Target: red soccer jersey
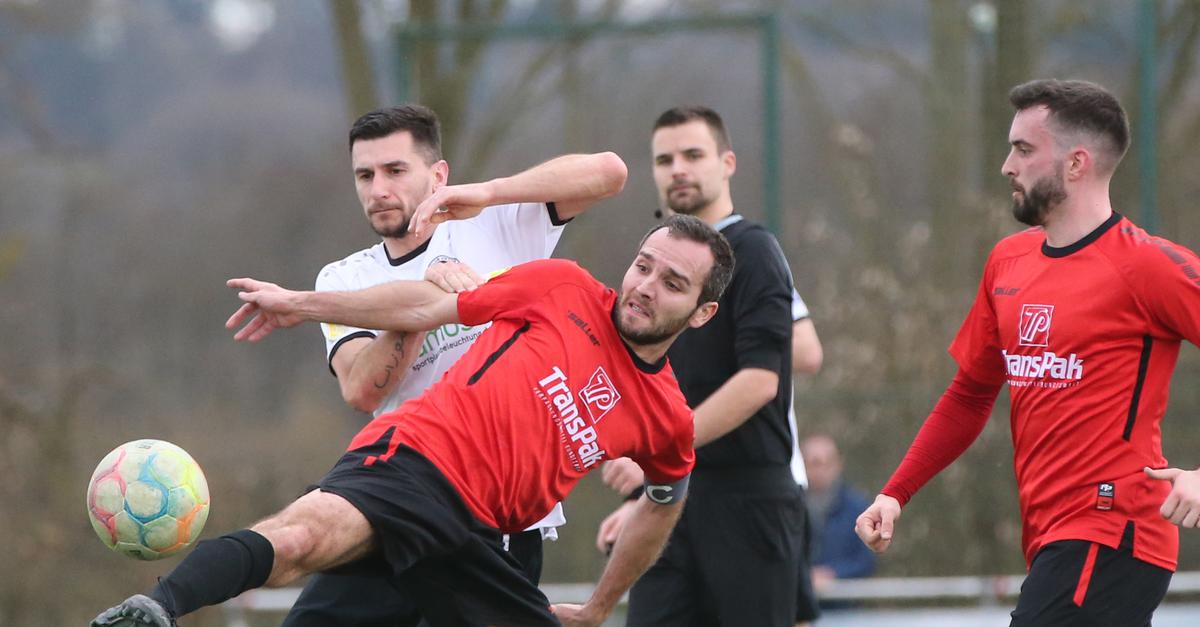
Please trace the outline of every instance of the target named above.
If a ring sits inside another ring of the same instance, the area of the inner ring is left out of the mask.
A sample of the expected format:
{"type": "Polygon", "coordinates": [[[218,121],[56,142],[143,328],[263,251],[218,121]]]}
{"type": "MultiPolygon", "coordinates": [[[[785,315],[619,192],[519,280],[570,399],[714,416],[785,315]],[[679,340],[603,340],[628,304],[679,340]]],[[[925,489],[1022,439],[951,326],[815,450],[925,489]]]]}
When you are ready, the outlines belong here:
{"type": "Polygon", "coordinates": [[[1171,484],[1146,478],[1142,467],[1164,468],[1160,424],[1167,404],[1168,386],[1182,340],[1200,341],[1200,262],[1193,252],[1148,234],[1116,213],[1100,227],[1070,248],[1049,248],[1041,228],[1030,229],[1001,240],[989,257],[976,300],[950,350],[962,370],[979,381],[1009,382],[1014,462],[1023,522],[1023,545],[1027,564],[1046,543],[1069,539],[1093,541],[1116,549],[1128,522],[1135,524],[1134,557],[1174,571],[1178,552],[1178,529],[1158,514],[1171,484]]]}
{"type": "Polygon", "coordinates": [[[394,426],[389,456],[401,442],[421,453],[441,470],[479,520],[504,532],[519,532],[540,519],[570,492],[575,483],[603,460],[628,456],[640,464],[650,482],[669,485],[688,476],[694,463],[692,414],[665,359],[659,364],[647,364],[636,357],[619,337],[611,317],[617,296],[572,261],[540,260],[513,267],[475,290],[458,295],[460,321],[472,325],[494,321],[462,358],[426,393],[368,424],[349,445],[351,450],[374,443],[394,426]]]}

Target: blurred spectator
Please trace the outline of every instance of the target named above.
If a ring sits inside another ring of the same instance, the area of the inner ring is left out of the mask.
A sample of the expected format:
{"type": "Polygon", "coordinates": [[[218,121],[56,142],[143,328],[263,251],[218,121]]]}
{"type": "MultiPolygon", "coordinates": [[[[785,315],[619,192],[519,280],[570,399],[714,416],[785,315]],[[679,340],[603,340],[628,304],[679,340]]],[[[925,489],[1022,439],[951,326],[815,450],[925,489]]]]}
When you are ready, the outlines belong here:
{"type": "MultiPolygon", "coordinates": [[[[835,580],[870,576],[875,570],[875,555],[856,535],[854,528],[856,517],[871,503],[865,494],[846,485],[842,478],[843,460],[834,439],[826,435],[813,435],[804,439],[800,445],[808,476],[807,505],[813,530],[812,571],[813,584],[819,598],[835,580]]],[[[831,607],[828,603],[822,602],[821,607],[831,607]]]]}

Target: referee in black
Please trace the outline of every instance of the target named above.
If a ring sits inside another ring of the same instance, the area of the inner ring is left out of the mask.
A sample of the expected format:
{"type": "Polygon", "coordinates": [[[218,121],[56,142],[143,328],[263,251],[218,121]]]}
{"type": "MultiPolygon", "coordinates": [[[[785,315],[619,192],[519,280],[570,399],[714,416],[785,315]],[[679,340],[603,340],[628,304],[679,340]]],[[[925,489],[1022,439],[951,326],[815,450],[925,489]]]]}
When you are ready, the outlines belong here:
{"type": "MultiPolygon", "coordinates": [[[[789,626],[816,618],[816,606],[807,575],[804,495],[790,474],[791,442],[788,413],[791,391],[792,280],[779,244],[769,231],[734,212],[729,183],[737,162],[721,117],[709,108],[694,106],[669,109],[655,121],[652,142],[654,174],[662,205],[673,212],[697,216],[725,235],[735,252],[735,272],[715,317],[704,327],[686,331],[669,351],[669,360],[689,405],[695,410],[697,462],[692,477],[689,501],[661,557],[630,590],[628,626],[789,626]]],[[[626,460],[618,460],[605,467],[605,481],[618,490],[641,484],[639,471],[626,460]]],[[[624,506],[602,524],[600,543],[613,540],[623,520],[624,506]]]]}

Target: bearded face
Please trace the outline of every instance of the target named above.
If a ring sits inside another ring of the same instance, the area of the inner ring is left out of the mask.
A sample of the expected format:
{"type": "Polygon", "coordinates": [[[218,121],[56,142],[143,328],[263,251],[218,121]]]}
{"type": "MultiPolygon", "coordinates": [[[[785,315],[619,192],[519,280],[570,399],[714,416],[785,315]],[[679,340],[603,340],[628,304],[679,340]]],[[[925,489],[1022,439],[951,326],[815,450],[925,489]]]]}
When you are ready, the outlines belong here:
{"type": "Polygon", "coordinates": [[[710,205],[714,199],[714,195],[706,193],[699,182],[680,182],[669,187],[665,195],[665,203],[673,212],[685,215],[693,215],[710,205]]]}
{"type": "Polygon", "coordinates": [[[1060,164],[1055,167],[1055,173],[1042,178],[1036,181],[1027,189],[1013,179],[1012,184],[1014,192],[1012,212],[1015,219],[1022,223],[1032,226],[1044,226],[1047,217],[1052,210],[1068,198],[1068,194],[1065,188],[1063,174],[1063,168],[1060,164]]]}
{"type": "Polygon", "coordinates": [[[615,320],[618,331],[630,344],[646,346],[656,344],[670,338],[688,326],[688,322],[695,309],[685,313],[672,315],[659,311],[648,303],[640,302],[636,294],[626,293],[620,299],[615,320]]]}

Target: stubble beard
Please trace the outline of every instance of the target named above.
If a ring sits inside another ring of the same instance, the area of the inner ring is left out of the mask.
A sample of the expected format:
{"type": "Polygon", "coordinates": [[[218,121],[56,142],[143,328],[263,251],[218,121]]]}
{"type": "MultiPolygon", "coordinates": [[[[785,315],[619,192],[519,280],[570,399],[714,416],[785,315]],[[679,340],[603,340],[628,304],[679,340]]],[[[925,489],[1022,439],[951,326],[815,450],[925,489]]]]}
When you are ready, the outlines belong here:
{"type": "MultiPolygon", "coordinates": [[[[676,319],[662,321],[646,329],[638,330],[627,325],[625,316],[618,314],[614,316],[617,329],[621,336],[631,344],[642,346],[653,345],[669,339],[686,327],[694,310],[676,319]]],[[[618,305],[618,312],[624,312],[627,300],[623,297],[618,305]]]]}
{"type": "Polygon", "coordinates": [[[675,197],[669,191],[666,196],[666,203],[668,208],[675,213],[686,215],[695,215],[711,204],[711,199],[706,197],[698,186],[692,187],[694,193],[688,194],[681,197],[675,197]]]}
{"type": "Polygon", "coordinates": [[[1031,226],[1044,226],[1047,217],[1053,209],[1067,199],[1068,195],[1064,185],[1061,168],[1056,168],[1056,174],[1039,179],[1032,187],[1026,190],[1020,200],[1014,198],[1012,212],[1015,219],[1024,224],[1031,226]]]}
{"type": "Polygon", "coordinates": [[[372,228],[377,235],[384,238],[392,238],[397,239],[402,238],[408,235],[408,231],[411,221],[411,216],[402,220],[400,224],[390,227],[382,227],[376,226],[372,222],[372,228]]]}
{"type": "Polygon", "coordinates": [[[408,231],[412,218],[412,212],[406,212],[403,207],[394,207],[388,206],[387,208],[398,212],[403,216],[398,223],[385,222],[381,222],[372,216],[368,216],[370,225],[373,231],[381,237],[399,239],[408,235],[408,231]]]}

